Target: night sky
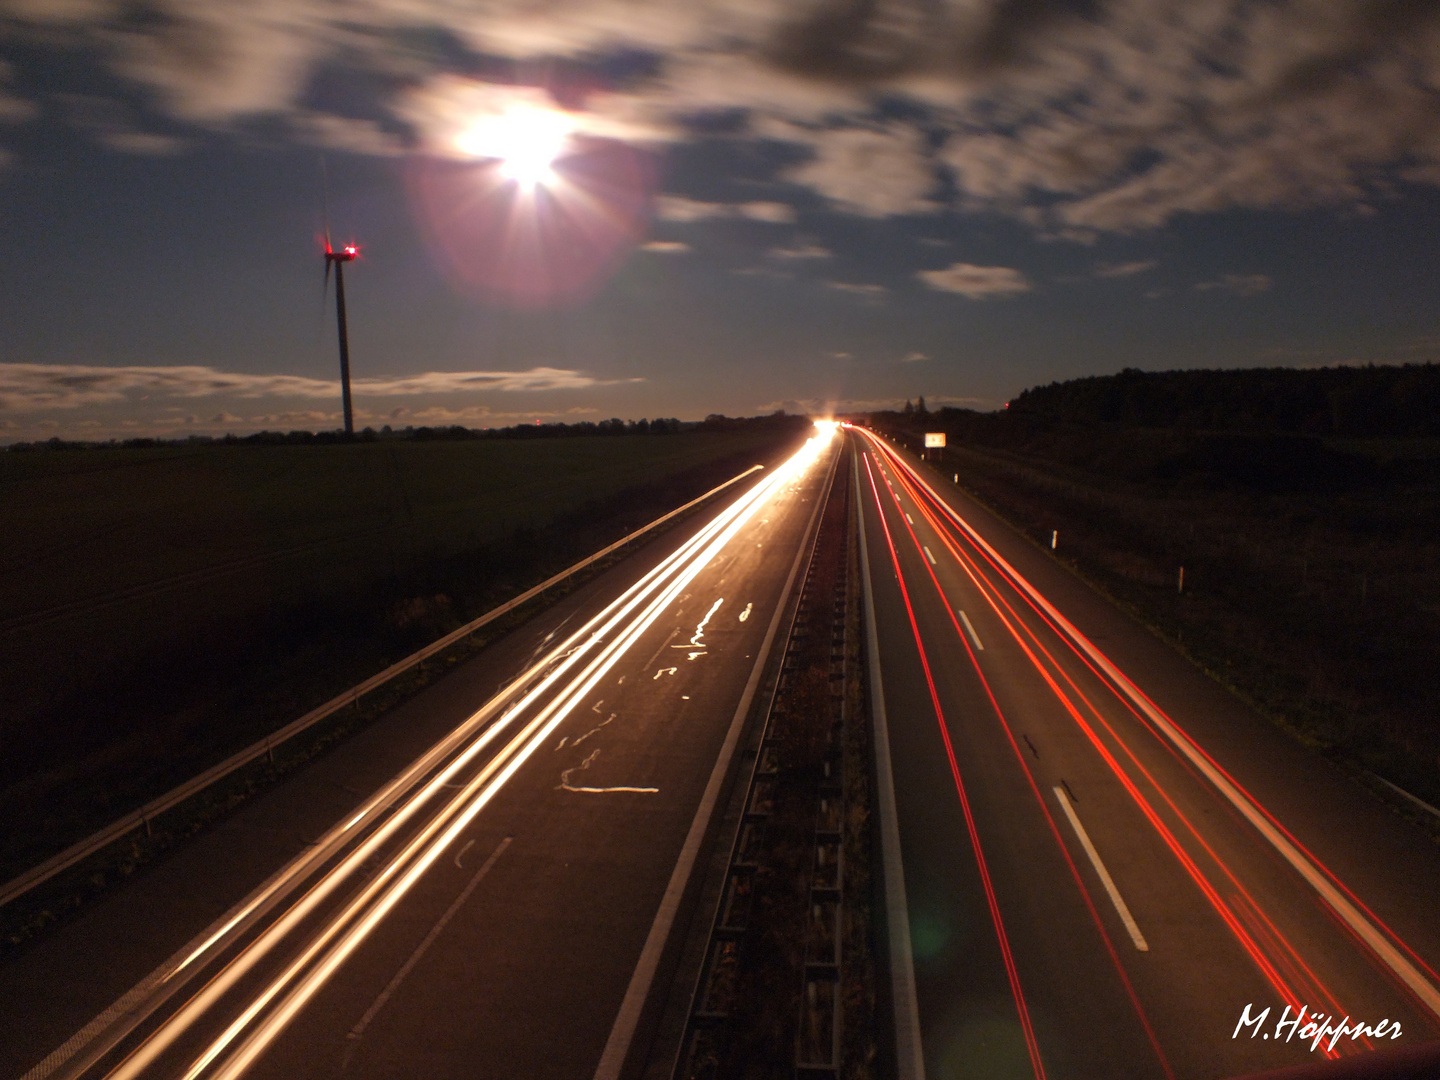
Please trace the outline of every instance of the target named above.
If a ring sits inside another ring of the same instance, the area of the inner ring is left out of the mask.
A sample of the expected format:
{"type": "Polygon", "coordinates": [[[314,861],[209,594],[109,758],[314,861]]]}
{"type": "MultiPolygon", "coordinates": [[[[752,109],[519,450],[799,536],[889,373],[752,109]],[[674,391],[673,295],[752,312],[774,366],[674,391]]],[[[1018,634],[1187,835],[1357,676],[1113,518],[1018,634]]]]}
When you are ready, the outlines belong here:
{"type": "Polygon", "coordinates": [[[340,422],[333,302],[323,296],[323,232],[362,251],[345,271],[358,425],[467,424],[895,407],[908,397],[991,410],[1029,385],[1116,370],[1421,362],[1440,359],[1440,4],[1418,2],[1163,0],[990,3],[580,0],[574,3],[251,0],[0,0],[0,441],[335,428],[340,422]],[[506,172],[492,133],[554,131],[559,157],[535,187],[506,172]]]}

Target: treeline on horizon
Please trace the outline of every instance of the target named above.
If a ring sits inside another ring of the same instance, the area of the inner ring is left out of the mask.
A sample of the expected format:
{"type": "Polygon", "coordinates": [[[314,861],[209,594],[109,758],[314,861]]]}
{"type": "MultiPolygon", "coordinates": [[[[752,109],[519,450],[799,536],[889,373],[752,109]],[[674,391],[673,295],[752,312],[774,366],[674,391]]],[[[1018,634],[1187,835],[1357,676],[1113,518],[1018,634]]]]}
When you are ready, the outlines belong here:
{"type": "Polygon", "coordinates": [[[1440,609],[1440,364],[1398,366],[1148,372],[1130,371],[1032,388],[995,413],[949,408],[873,414],[870,423],[918,452],[923,432],[946,432],[948,445],[931,459],[937,479],[963,485],[1033,540],[1126,606],[1227,686],[1235,688],[1304,739],[1431,801],[1440,799],[1440,609]]]}
{"type": "Polygon", "coordinates": [[[810,423],[808,418],[779,411],[757,417],[730,417],[714,412],[701,421],[684,421],[674,418],[590,421],[509,426],[500,428],[468,428],[462,425],[393,428],[388,424],[377,430],[369,426],[349,437],[341,430],[312,431],[296,430],[285,432],[264,430],[247,435],[210,436],[194,434],[179,438],[137,437],[121,440],[66,440],[55,436],[47,440],[14,443],[0,448],[17,453],[48,450],[133,449],[203,445],[302,445],[393,440],[416,441],[475,441],[635,435],[661,435],[697,431],[705,432],[778,429],[810,423]]]}
{"type": "Polygon", "coordinates": [[[1440,436],[1440,363],[1303,369],[1273,368],[1147,372],[1128,368],[1115,375],[1088,377],[1027,389],[1007,404],[1006,415],[1067,422],[1204,431],[1268,432],[1351,438],[1403,438],[1440,436]]]}

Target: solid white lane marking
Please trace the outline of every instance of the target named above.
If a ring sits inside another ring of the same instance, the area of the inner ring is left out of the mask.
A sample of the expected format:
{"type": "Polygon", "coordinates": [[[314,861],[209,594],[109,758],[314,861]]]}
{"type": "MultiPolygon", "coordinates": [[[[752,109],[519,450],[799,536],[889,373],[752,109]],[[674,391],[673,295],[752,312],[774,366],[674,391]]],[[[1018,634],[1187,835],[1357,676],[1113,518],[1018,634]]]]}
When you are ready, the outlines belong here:
{"type": "Polygon", "coordinates": [[[922,1050],[912,948],[889,741],[880,666],[878,632],[874,612],[874,596],[869,560],[859,472],[861,458],[852,454],[859,537],[863,603],[866,625],[869,686],[877,781],[888,940],[890,955],[891,995],[896,1042],[897,1074],[899,1080],[924,1080],[925,1070],[922,1050]]]}
{"type": "Polygon", "coordinates": [[[478,870],[466,887],[446,911],[420,944],[347,1035],[348,1039],[355,1040],[361,1037],[365,1029],[387,1002],[481,881],[512,842],[513,838],[507,836],[478,870]]]}
{"type": "Polygon", "coordinates": [[[1419,807],[1433,815],[1440,818],[1440,810],[1382,777],[1372,772],[1370,775],[1392,790],[1419,807]]]}
{"type": "Polygon", "coordinates": [[[959,613],[960,617],[969,636],[974,646],[977,651],[984,651],[984,647],[963,608],[959,613]]]}
{"type": "Polygon", "coordinates": [[[929,562],[933,565],[938,565],[933,555],[927,546],[922,545],[922,549],[929,562]]]}
{"type": "Polygon", "coordinates": [[[1123,922],[1137,950],[1148,951],[1148,945],[1073,808],[1062,787],[1056,785],[1053,790],[1057,798],[1123,922]]]}

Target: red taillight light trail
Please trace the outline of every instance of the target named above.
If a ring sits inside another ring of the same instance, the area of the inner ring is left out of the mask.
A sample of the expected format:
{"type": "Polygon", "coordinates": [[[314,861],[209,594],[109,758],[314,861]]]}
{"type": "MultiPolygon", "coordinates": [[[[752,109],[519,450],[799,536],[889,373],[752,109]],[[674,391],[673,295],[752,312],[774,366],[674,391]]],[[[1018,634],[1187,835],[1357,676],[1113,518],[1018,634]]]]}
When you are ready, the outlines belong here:
{"type": "MultiPolygon", "coordinates": [[[[1192,770],[1202,776],[1289,863],[1366,946],[1370,954],[1433,1016],[1440,1017],[1440,993],[1421,971],[1436,979],[1435,972],[1328,869],[1203,750],[1001,556],[901,458],[872,433],[858,429],[874,449],[882,452],[952,552],[960,559],[959,549],[947,538],[952,530],[967,542],[1056,632],[1132,713],[1141,714],[1146,727],[1172,752],[1178,751],[1192,770]]],[[[981,586],[988,603],[1000,614],[994,598],[981,586]]],[[[1185,825],[1199,839],[1187,820],[1185,825]]],[[[1155,788],[1169,801],[1162,788],[1155,788]]]]}
{"type": "MultiPolygon", "coordinates": [[[[893,561],[905,606],[950,766],[952,777],[960,802],[1007,975],[1016,1005],[1028,1053],[1037,1080],[1044,1080],[1045,1072],[1016,967],[983,851],[927,657],[890,533],[882,512],[880,520],[893,561]]],[[[879,498],[872,473],[870,481],[878,506],[879,498]]]]}

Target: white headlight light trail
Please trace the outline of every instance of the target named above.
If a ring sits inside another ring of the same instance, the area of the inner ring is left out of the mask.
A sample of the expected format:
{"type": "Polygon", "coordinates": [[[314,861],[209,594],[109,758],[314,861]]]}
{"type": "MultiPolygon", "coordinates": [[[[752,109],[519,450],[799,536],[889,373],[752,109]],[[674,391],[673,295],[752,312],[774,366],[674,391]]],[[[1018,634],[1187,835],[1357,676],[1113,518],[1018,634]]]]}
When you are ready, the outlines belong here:
{"type": "MultiPolygon", "coordinates": [[[[815,438],[696,534],[526,671],[457,729],[466,735],[503,708],[505,712],[370,835],[110,1074],[116,1080],[138,1076],[357,869],[395,836],[396,832],[525,712],[554,690],[554,696],[465,784],[341,912],[332,916],[306,949],[263,989],[185,1073],[188,1080],[202,1075],[275,999],[285,996],[230,1055],[215,1074],[217,1078],[240,1077],[397,902],[535,751],[753,516],[760,506],[807,469],[830,438],[815,438]],[[563,686],[555,687],[598,647],[599,651],[563,686]]],[[[419,762],[374,798],[346,825],[384,807],[402,779],[416,777],[419,762]]],[[[449,737],[440,744],[455,749],[449,737]]]]}

